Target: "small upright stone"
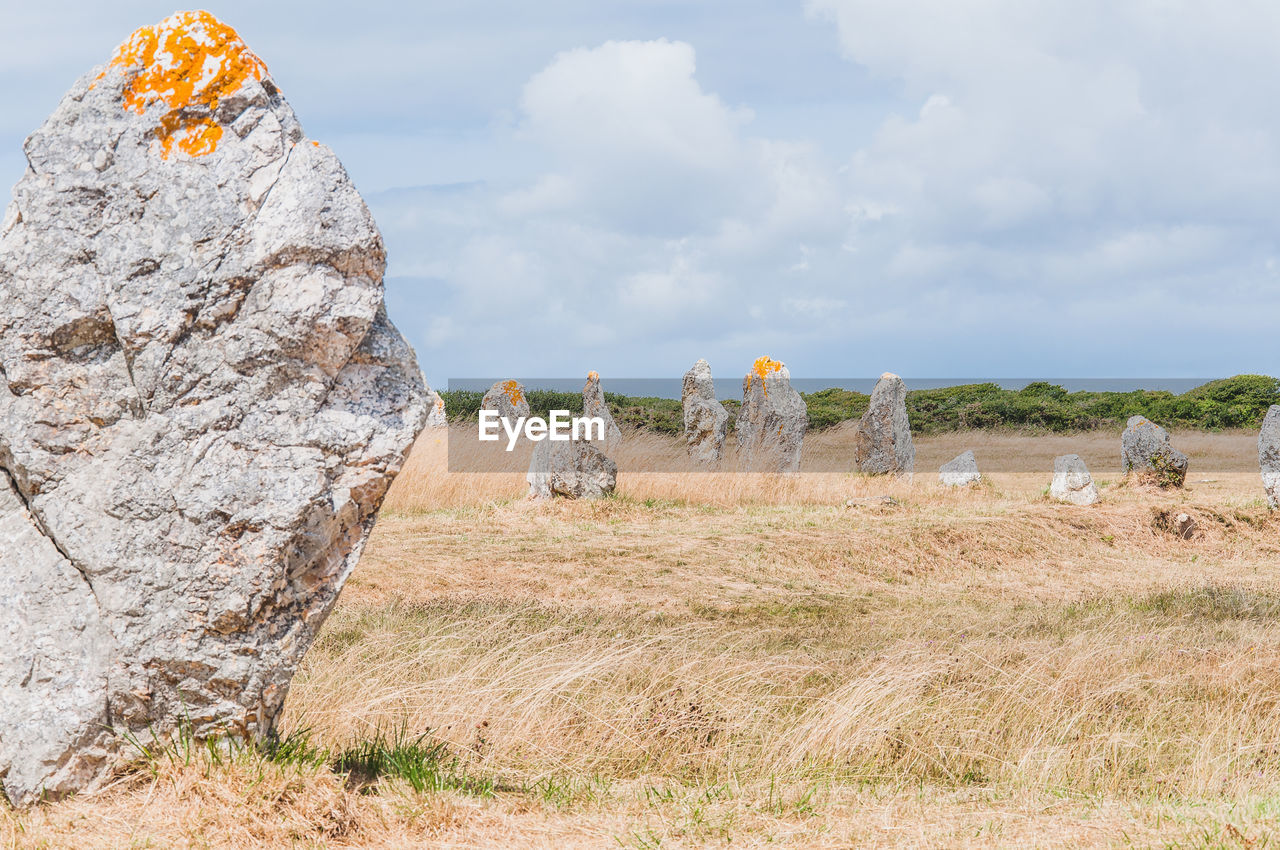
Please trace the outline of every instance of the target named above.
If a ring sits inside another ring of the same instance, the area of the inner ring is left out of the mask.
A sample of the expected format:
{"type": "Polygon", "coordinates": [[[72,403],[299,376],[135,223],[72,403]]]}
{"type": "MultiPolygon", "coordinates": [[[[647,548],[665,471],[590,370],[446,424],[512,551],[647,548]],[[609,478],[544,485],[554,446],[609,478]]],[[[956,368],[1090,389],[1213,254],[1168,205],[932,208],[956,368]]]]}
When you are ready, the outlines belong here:
{"type": "Polygon", "coordinates": [[[524,387],[517,380],[507,380],[495,382],[482,398],[481,410],[489,410],[496,411],[500,418],[508,419],[513,427],[518,419],[530,417],[530,408],[526,398],[524,387]]]}
{"type": "Polygon", "coordinates": [[[748,470],[794,472],[799,470],[803,439],[807,424],[807,407],[799,394],[789,384],[789,373],[784,364],[766,357],[756,359],[751,371],[743,379],[743,403],[737,421],[737,439],[742,467],[748,470]]]}
{"type": "Polygon", "coordinates": [[[428,393],[427,400],[429,406],[426,423],[426,428],[448,428],[448,422],[444,402],[438,393],[434,390],[428,393]]]}
{"type": "Polygon", "coordinates": [[[975,483],[982,479],[978,469],[975,456],[973,450],[968,450],[942,466],[939,473],[939,479],[941,484],[952,487],[960,487],[975,483]]]}
{"type": "Polygon", "coordinates": [[[906,386],[898,375],[886,372],[879,379],[871,395],[869,407],[860,419],[855,438],[855,463],[861,472],[875,475],[892,474],[907,476],[913,473],[915,454],[906,407],[906,386]]]}
{"type": "Polygon", "coordinates": [[[719,464],[728,430],[729,414],[723,404],[717,401],[710,367],[706,359],[700,359],[683,377],[682,398],[685,439],[690,457],[699,465],[712,466],[719,464]]]}
{"type": "Polygon", "coordinates": [[[1265,416],[1259,437],[1259,461],[1264,488],[1271,508],[1280,508],[1280,405],[1272,405],[1265,416]]]}
{"type": "Polygon", "coordinates": [[[535,445],[527,478],[530,499],[549,499],[556,495],[572,499],[596,499],[612,493],[616,485],[617,468],[615,463],[590,442],[583,440],[558,440],[542,439],[535,445]]]}
{"type": "Polygon", "coordinates": [[[1140,415],[1131,416],[1122,437],[1122,474],[1135,473],[1162,487],[1181,487],[1185,479],[1189,461],[1185,455],[1172,447],[1168,433],[1165,429],[1140,415]]]}
{"type": "Polygon", "coordinates": [[[601,385],[598,373],[594,370],[589,372],[587,380],[582,392],[584,416],[603,419],[605,425],[603,447],[606,452],[612,452],[621,443],[622,435],[620,429],[615,422],[608,407],[601,385]]]}
{"type": "Polygon", "coordinates": [[[1054,474],[1050,489],[1050,497],[1058,501],[1079,505],[1092,505],[1100,500],[1099,493],[1083,460],[1076,454],[1057,457],[1054,464],[1054,474]]]}

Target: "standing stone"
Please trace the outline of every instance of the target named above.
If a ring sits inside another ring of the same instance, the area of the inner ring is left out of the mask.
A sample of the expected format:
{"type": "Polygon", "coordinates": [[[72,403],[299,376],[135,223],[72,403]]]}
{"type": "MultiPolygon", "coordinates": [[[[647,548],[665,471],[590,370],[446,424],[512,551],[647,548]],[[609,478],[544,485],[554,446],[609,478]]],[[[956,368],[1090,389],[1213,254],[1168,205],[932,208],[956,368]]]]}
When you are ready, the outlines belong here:
{"type": "Polygon", "coordinates": [[[1054,500],[1080,505],[1092,505],[1100,500],[1099,493],[1083,460],[1076,454],[1057,457],[1054,463],[1054,474],[1050,489],[1050,495],[1054,500]]]}
{"type": "Polygon", "coordinates": [[[426,427],[434,429],[448,427],[448,421],[444,401],[437,392],[433,390],[427,394],[428,415],[426,421],[426,427]]]}
{"type": "Polygon", "coordinates": [[[518,381],[512,380],[495,382],[482,398],[481,409],[497,411],[499,418],[508,419],[513,427],[518,419],[530,417],[530,408],[526,398],[524,387],[518,381]]]}
{"type": "Polygon", "coordinates": [[[879,379],[871,395],[868,409],[860,419],[855,436],[855,463],[861,472],[874,475],[891,474],[909,476],[913,473],[915,454],[906,407],[906,386],[898,375],[886,372],[879,379]]]}
{"type": "Polygon", "coordinates": [[[588,440],[558,440],[542,439],[535,444],[527,479],[530,487],[529,499],[549,499],[556,495],[572,499],[596,499],[612,493],[616,485],[617,466],[588,440]]]}
{"type": "Polygon", "coordinates": [[[766,357],[756,359],[751,371],[743,379],[743,402],[737,421],[737,439],[742,467],[749,470],[796,472],[799,468],[803,438],[807,425],[807,409],[802,398],[789,384],[789,373],[784,364],[766,357]]]}
{"type": "Polygon", "coordinates": [[[373,218],[331,149],[308,139],[264,66],[233,31],[205,12],[183,12],[135,32],[106,65],[77,81],[48,120],[24,143],[28,166],[0,227],[0,641],[0,783],[13,804],[93,787],[110,776],[126,734],[143,743],[166,738],[187,721],[196,739],[226,734],[250,739],[272,732],[295,670],[360,556],[384,495],[427,415],[426,388],[414,355],[383,310],[385,251],[373,218]]]}
{"type": "Polygon", "coordinates": [[[723,404],[717,401],[710,367],[706,359],[700,359],[683,377],[682,398],[685,440],[690,457],[699,465],[714,466],[720,464],[724,443],[728,432],[729,414],[723,404]]]}
{"type": "Polygon", "coordinates": [[[603,420],[605,424],[603,445],[605,452],[611,452],[620,444],[622,437],[621,431],[615,422],[607,405],[597,371],[591,371],[582,392],[583,397],[584,417],[597,417],[603,420]]]}
{"type": "Polygon", "coordinates": [[[1271,509],[1280,508],[1280,405],[1272,405],[1265,416],[1259,437],[1259,456],[1261,472],[1264,487],[1271,509]]]}
{"type": "Polygon", "coordinates": [[[975,456],[973,450],[968,450],[942,466],[939,473],[939,480],[944,486],[960,487],[975,483],[982,479],[978,469],[975,456]]]}
{"type": "Polygon", "coordinates": [[[1130,417],[1122,437],[1122,474],[1136,472],[1162,487],[1182,487],[1185,478],[1189,461],[1185,455],[1172,447],[1167,430],[1140,415],[1130,417]]]}

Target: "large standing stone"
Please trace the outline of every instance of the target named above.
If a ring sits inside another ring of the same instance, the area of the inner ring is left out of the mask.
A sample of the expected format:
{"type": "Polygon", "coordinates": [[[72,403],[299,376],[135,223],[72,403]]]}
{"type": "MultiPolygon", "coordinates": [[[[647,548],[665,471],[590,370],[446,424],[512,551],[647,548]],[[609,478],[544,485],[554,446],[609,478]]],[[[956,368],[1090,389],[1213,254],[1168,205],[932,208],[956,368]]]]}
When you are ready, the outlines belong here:
{"type": "Polygon", "coordinates": [[[585,417],[597,417],[603,420],[605,425],[603,445],[605,452],[612,452],[620,444],[622,437],[620,429],[616,424],[608,407],[600,382],[599,376],[596,371],[590,371],[582,392],[585,417]]]}
{"type": "Polygon", "coordinates": [[[512,428],[518,419],[530,417],[530,408],[526,398],[524,387],[515,379],[495,382],[482,398],[480,409],[496,411],[499,417],[510,421],[512,428]]]}
{"type": "Polygon", "coordinates": [[[968,450],[945,464],[940,468],[939,477],[940,483],[946,486],[960,487],[975,483],[981,480],[975,456],[973,450],[968,450]]]}
{"type": "Polygon", "coordinates": [[[789,373],[784,364],[766,357],[760,357],[743,380],[743,403],[736,422],[738,448],[742,465],[745,469],[790,472],[798,471],[804,434],[807,427],[807,409],[802,398],[789,384],[789,373]]]}
{"type": "Polygon", "coordinates": [[[684,434],[689,455],[696,463],[706,466],[714,466],[720,463],[724,444],[728,432],[729,414],[723,404],[717,401],[710,367],[706,359],[701,359],[683,376],[682,395],[684,434]]]}
{"type": "Polygon", "coordinates": [[[1185,455],[1172,447],[1167,430],[1140,415],[1130,417],[1122,437],[1122,474],[1136,472],[1163,487],[1181,487],[1184,481],[1189,461],[1185,455]]]}
{"type": "Polygon", "coordinates": [[[28,166],[0,227],[0,641],[0,782],[14,804],[89,787],[108,776],[123,735],[164,738],[189,719],[194,736],[260,736],[272,731],[295,670],[356,564],[389,484],[426,419],[425,386],[412,352],[386,316],[383,304],[384,245],[369,212],[332,150],[308,139],[262,64],[232,30],[204,12],[187,12],[135,32],[106,66],[83,76],[25,145],[28,166]]]}
{"type": "Polygon", "coordinates": [[[435,429],[448,427],[448,421],[444,401],[435,390],[428,392],[426,399],[428,410],[426,421],[426,427],[435,429]]]}
{"type": "Polygon", "coordinates": [[[1273,405],[1268,410],[1261,429],[1258,443],[1261,474],[1270,507],[1280,509],[1280,405],[1273,405]]]}
{"type": "Polygon", "coordinates": [[[530,487],[529,498],[548,499],[555,495],[573,499],[596,499],[612,493],[616,484],[617,468],[615,463],[588,440],[558,440],[542,439],[535,445],[527,478],[530,487]]]}
{"type": "Polygon", "coordinates": [[[859,421],[855,437],[855,463],[861,472],[874,475],[891,474],[907,476],[913,473],[915,454],[906,407],[906,388],[902,379],[894,373],[883,373],[871,394],[869,406],[859,421]]]}
{"type": "Polygon", "coordinates": [[[1054,464],[1054,474],[1050,489],[1050,495],[1054,500],[1080,505],[1092,505],[1100,500],[1099,493],[1083,460],[1076,454],[1056,457],[1054,464]]]}

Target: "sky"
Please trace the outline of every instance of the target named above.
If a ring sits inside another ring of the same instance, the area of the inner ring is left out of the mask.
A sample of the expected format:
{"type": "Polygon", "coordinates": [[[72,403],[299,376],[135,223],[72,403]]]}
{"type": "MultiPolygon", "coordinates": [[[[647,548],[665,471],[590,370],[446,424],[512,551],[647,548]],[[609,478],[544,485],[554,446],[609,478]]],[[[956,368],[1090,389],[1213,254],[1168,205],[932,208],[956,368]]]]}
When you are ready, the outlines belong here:
{"type": "MultiPolygon", "coordinates": [[[[410,340],[433,387],[461,377],[535,376],[674,377],[705,357],[718,377],[742,375],[761,354],[783,360],[795,377],[865,377],[889,370],[918,377],[1214,377],[1252,371],[1280,376],[1280,4],[1267,0],[1212,4],[1189,0],[712,0],[312,3],[226,2],[206,7],[237,30],[268,67],[308,133],[336,150],[373,212],[388,246],[388,313],[410,340]]],[[[26,165],[20,147],[78,76],[104,61],[131,30],[174,12],[172,2],[0,2],[0,182],[16,183],[26,165]]]]}

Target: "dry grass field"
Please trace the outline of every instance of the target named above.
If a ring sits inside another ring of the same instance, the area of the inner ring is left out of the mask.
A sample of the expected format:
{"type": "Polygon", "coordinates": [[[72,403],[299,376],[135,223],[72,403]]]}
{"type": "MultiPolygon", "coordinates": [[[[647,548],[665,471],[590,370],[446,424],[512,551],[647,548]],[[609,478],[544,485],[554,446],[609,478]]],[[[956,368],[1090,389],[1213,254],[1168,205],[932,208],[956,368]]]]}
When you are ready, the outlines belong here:
{"type": "MultiPolygon", "coordinates": [[[[1280,839],[1280,704],[1280,518],[1267,510],[1257,475],[1255,434],[1174,434],[1193,462],[1185,490],[1162,493],[1118,480],[1118,435],[1030,436],[959,434],[920,440],[913,483],[848,474],[848,431],[828,431],[807,443],[806,473],[789,477],[698,473],[622,474],[616,497],[595,503],[525,502],[523,475],[447,473],[443,437],[427,432],[394,489],[359,567],[293,686],[283,725],[332,753],[378,738],[401,742],[415,765],[363,771],[335,771],[332,758],[174,747],[146,757],[105,791],[0,816],[0,839],[14,847],[910,847],[1270,847],[1280,839]],[[1044,496],[1055,454],[1081,453],[1102,487],[1103,503],[1088,508],[1051,504],[1044,496]],[[944,491],[931,470],[969,446],[1001,469],[970,490],[944,491]],[[1168,530],[1179,512],[1198,523],[1190,540],[1168,530]]],[[[625,452],[680,452],[674,442],[632,434],[625,452]]]]}

